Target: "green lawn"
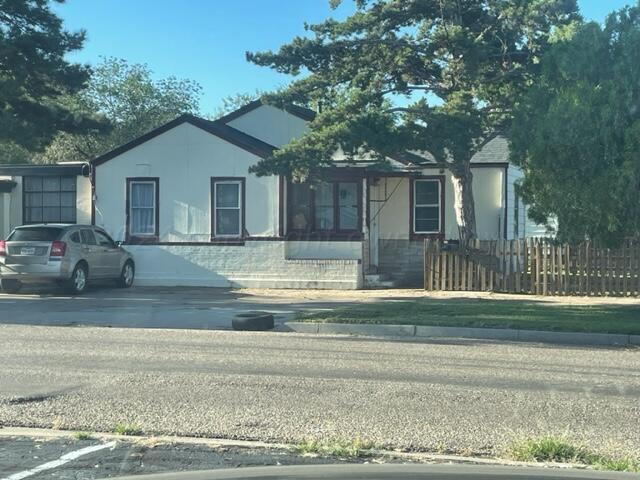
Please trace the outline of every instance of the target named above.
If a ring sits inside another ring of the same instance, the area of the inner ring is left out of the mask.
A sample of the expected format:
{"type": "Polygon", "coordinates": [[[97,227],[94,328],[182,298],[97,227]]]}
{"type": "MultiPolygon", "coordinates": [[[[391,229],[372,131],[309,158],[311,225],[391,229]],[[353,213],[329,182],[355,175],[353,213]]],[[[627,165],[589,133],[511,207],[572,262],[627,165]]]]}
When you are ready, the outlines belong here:
{"type": "Polygon", "coordinates": [[[547,302],[530,301],[469,299],[455,299],[387,300],[318,312],[299,314],[298,320],[305,321],[337,323],[390,324],[411,324],[415,325],[502,328],[513,328],[531,330],[610,333],[633,334],[640,335],[640,305],[560,305],[547,302]]]}

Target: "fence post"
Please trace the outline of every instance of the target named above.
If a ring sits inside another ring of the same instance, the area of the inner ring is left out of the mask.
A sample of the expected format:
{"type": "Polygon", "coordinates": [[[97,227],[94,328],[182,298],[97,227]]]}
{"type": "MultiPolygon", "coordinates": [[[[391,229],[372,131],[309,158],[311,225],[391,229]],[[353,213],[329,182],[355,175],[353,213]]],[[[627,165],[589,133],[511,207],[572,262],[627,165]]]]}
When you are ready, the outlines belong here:
{"type": "Polygon", "coordinates": [[[423,288],[428,291],[428,238],[424,238],[423,251],[423,288]]]}

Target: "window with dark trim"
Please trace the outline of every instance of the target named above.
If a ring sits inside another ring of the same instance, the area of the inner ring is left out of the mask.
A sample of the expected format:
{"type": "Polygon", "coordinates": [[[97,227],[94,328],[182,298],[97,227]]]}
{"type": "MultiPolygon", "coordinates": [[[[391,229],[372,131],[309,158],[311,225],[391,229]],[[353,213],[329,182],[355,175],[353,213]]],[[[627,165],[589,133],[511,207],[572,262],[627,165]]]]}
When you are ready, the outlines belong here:
{"type": "Polygon", "coordinates": [[[212,223],[211,228],[212,234],[212,238],[219,239],[242,238],[245,230],[245,178],[241,177],[215,177],[211,179],[211,192],[212,206],[211,211],[212,223]]]}
{"type": "Polygon", "coordinates": [[[157,241],[159,237],[159,179],[156,177],[137,177],[126,179],[126,233],[127,241],[136,240],[157,241]]]}
{"type": "Polygon", "coordinates": [[[361,185],[359,181],[341,181],[324,181],[311,185],[307,183],[289,183],[287,199],[288,199],[288,232],[324,233],[329,234],[352,234],[360,231],[361,217],[361,185]]]}
{"type": "Polygon", "coordinates": [[[443,186],[440,178],[431,178],[427,179],[414,179],[412,183],[412,203],[411,207],[412,211],[412,233],[419,234],[437,234],[441,233],[443,229],[442,220],[443,207],[442,202],[443,193],[442,188],[443,186]]]}
{"type": "Polygon", "coordinates": [[[27,224],[42,223],[76,223],[76,176],[24,176],[23,181],[23,223],[27,224]]]}

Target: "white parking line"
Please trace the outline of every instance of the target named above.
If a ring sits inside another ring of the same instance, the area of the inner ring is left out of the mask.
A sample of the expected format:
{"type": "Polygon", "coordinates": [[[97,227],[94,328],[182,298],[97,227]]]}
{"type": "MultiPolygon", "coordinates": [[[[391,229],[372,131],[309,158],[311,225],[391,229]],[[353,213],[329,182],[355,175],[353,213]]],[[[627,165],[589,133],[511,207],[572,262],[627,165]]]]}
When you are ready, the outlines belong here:
{"type": "Polygon", "coordinates": [[[16,473],[2,479],[3,480],[20,480],[39,473],[46,470],[56,468],[80,457],[103,449],[113,447],[116,445],[116,440],[108,443],[86,447],[63,455],[58,459],[38,466],[31,469],[16,473]]]}

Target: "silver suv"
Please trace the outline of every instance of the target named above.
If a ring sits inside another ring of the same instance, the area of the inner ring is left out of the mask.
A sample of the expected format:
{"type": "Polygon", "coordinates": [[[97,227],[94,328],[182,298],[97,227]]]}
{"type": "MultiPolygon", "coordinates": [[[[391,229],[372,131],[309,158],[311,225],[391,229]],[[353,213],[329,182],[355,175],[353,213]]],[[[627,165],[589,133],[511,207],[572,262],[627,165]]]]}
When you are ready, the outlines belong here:
{"type": "Polygon", "coordinates": [[[23,283],[55,282],[67,288],[71,293],[80,294],[86,289],[88,280],[116,280],[120,287],[127,288],[132,286],[135,273],[135,264],[132,255],[115,242],[111,238],[103,229],[88,225],[44,224],[16,227],[6,240],[0,240],[0,286],[6,293],[18,293],[23,283]]]}

